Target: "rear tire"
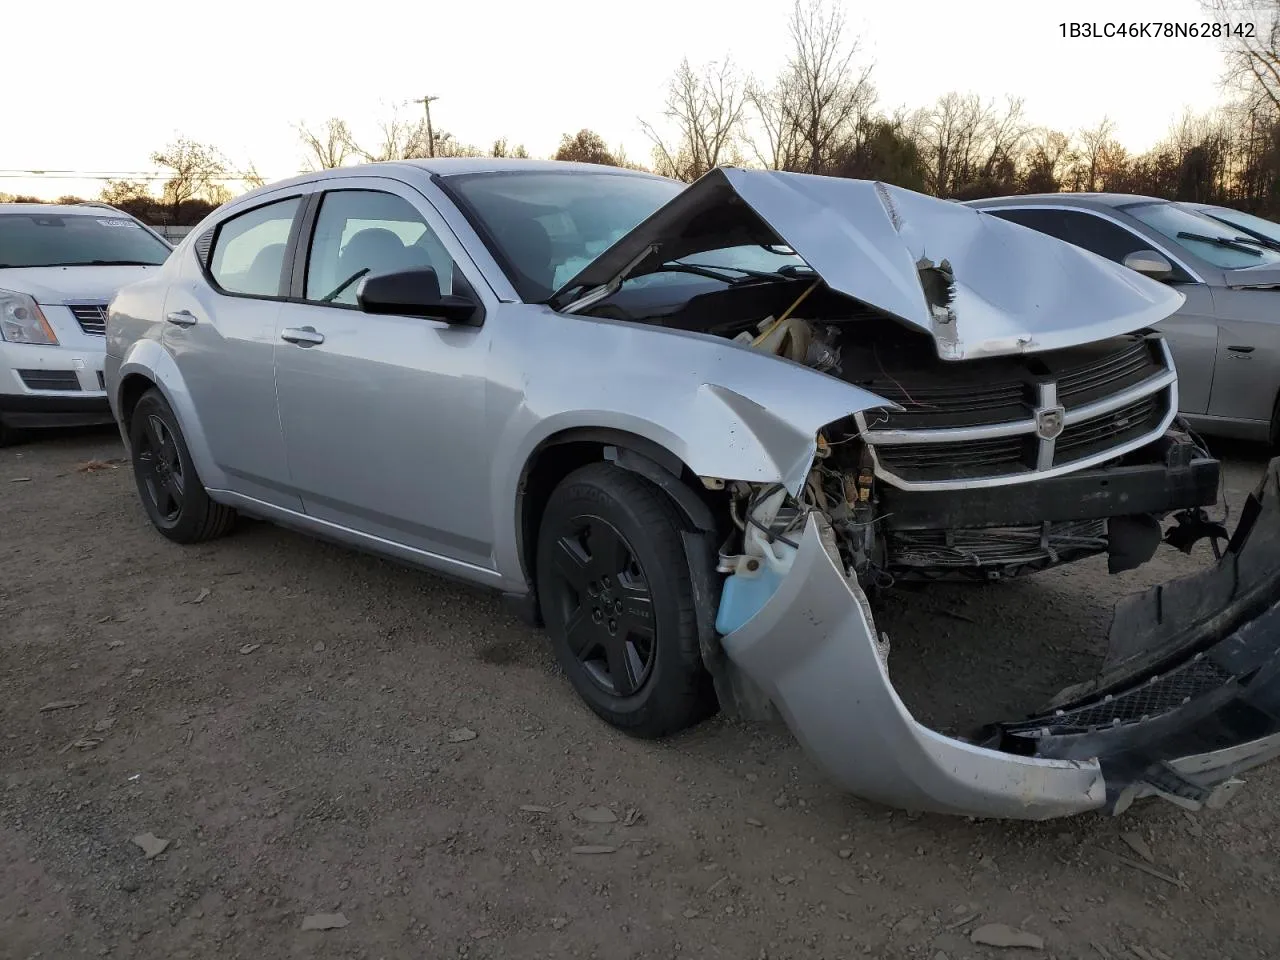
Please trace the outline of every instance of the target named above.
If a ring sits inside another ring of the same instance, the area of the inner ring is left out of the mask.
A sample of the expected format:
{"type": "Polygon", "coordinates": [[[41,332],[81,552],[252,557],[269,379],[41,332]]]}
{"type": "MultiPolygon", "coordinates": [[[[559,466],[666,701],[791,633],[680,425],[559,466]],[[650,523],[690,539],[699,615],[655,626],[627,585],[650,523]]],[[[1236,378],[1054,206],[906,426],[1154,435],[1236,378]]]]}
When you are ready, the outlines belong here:
{"type": "Polygon", "coordinates": [[[192,544],[217,538],[229,532],[235,521],[235,510],[211,500],[198,476],[176,416],[160,391],[152,387],[139,399],[130,422],[130,441],[133,469],[139,495],[150,520],[160,533],[177,543],[192,544]]]}
{"type": "Polygon", "coordinates": [[[714,689],[701,657],[691,577],[681,535],[682,522],[673,505],[658,488],[636,475],[610,464],[594,463],[569,474],[552,492],[543,516],[537,549],[536,580],[541,608],[556,656],[577,692],[600,717],[632,736],[657,739],[694,725],[715,711],[714,689]]]}
{"type": "Polygon", "coordinates": [[[0,448],[8,446],[16,442],[18,438],[18,432],[0,421],[0,448]]]}

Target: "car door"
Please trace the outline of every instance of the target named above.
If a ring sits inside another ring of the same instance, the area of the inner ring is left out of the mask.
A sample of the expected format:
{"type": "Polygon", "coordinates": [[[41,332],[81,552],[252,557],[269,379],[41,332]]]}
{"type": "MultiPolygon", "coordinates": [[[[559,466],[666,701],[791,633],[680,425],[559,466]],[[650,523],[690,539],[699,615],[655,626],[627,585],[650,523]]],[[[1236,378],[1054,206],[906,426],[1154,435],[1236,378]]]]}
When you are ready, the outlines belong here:
{"type": "Polygon", "coordinates": [[[301,499],[290,490],[288,466],[277,410],[274,367],[278,315],[287,290],[286,252],[291,234],[301,218],[305,198],[297,194],[273,198],[218,223],[196,245],[197,254],[187,262],[165,297],[163,343],[174,359],[193,404],[214,461],[231,491],[277,506],[300,511],[301,499]]]}
{"type": "MultiPolygon", "coordinates": [[[[492,570],[492,519],[488,505],[490,441],[485,435],[486,364],[489,334],[486,326],[460,326],[422,318],[365,314],[355,304],[361,277],[429,266],[435,270],[443,292],[484,288],[441,218],[418,192],[394,180],[364,178],[339,182],[313,201],[293,278],[294,301],[282,306],[277,325],[276,381],[290,473],[307,515],[429,555],[445,566],[459,564],[492,570]]],[[[485,304],[490,316],[496,302],[485,304]]]]}
{"type": "Polygon", "coordinates": [[[1280,293],[1270,289],[1237,289],[1218,287],[1213,292],[1219,316],[1218,373],[1214,381],[1208,412],[1213,417],[1236,421],[1255,421],[1258,435],[1263,436],[1272,418],[1280,385],[1280,293]]]}
{"type": "Polygon", "coordinates": [[[1179,408],[1182,413],[1205,414],[1208,408],[1217,355],[1218,333],[1213,299],[1209,287],[1198,280],[1162,245],[1147,236],[1102,215],[1082,209],[1018,206],[989,210],[994,214],[1064,240],[1118,263],[1132,252],[1155,249],[1165,255],[1176,268],[1170,281],[1187,299],[1176,313],[1160,322],[1159,328],[1169,345],[1179,377],[1179,408]]]}

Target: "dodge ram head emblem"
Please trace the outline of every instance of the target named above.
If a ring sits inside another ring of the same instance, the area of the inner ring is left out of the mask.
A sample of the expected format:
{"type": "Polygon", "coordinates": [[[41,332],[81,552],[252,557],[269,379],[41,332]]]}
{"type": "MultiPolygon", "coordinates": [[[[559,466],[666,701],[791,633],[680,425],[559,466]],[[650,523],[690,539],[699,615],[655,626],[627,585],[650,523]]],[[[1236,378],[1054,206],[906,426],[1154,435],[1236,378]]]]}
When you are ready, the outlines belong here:
{"type": "Polygon", "coordinates": [[[1064,428],[1065,411],[1062,406],[1036,409],[1036,433],[1039,438],[1045,440],[1054,440],[1061,434],[1064,428]]]}

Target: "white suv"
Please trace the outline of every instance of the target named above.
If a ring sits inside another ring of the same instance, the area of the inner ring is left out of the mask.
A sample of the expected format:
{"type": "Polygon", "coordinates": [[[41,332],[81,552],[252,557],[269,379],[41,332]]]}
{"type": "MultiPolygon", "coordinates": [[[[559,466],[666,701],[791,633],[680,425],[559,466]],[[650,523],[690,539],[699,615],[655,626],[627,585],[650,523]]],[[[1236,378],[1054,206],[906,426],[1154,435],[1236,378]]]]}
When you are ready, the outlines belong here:
{"type": "Polygon", "coordinates": [[[0,204],[0,446],[18,430],[31,427],[107,424],[113,422],[102,380],[107,305],[120,287],[144,278],[169,257],[171,244],[129,214],[105,205],[0,204]]]}

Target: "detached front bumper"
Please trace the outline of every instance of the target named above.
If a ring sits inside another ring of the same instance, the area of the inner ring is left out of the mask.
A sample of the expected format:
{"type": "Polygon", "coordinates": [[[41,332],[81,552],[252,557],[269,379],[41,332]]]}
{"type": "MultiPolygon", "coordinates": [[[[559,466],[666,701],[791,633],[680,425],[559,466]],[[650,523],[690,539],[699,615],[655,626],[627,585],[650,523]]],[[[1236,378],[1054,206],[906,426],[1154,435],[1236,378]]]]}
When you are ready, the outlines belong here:
{"type": "Polygon", "coordinates": [[[865,598],[841,573],[823,546],[818,518],[811,515],[789,573],[755,616],[721,640],[729,659],[767,692],[804,748],[845,788],[868,799],[908,809],[987,817],[1044,819],[1092,810],[1121,812],[1136,798],[1158,795],[1187,807],[1216,806],[1240,784],[1235,775],[1280,755],[1280,459],[1276,459],[1251,499],[1221,561],[1205,571],[1129,598],[1118,605],[1110,636],[1110,651],[1099,677],[1062,693],[1042,715],[995,726],[970,742],[944,736],[915,721],[892,686],[865,598]]]}

